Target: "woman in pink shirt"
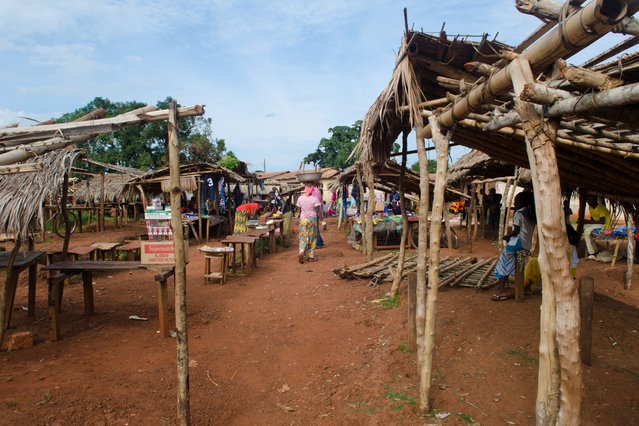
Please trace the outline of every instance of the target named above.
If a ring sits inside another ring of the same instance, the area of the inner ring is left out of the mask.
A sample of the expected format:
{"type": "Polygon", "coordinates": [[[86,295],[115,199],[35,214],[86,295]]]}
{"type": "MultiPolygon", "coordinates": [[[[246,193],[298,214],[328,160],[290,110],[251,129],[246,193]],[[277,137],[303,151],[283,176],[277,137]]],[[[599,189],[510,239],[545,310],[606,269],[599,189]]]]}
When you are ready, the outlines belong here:
{"type": "Polygon", "coordinates": [[[300,215],[299,236],[299,262],[304,264],[305,256],[308,261],[316,261],[317,259],[314,254],[316,243],[317,219],[317,208],[321,206],[320,202],[313,194],[313,186],[305,185],[304,192],[298,199],[296,205],[301,211],[300,215]]]}

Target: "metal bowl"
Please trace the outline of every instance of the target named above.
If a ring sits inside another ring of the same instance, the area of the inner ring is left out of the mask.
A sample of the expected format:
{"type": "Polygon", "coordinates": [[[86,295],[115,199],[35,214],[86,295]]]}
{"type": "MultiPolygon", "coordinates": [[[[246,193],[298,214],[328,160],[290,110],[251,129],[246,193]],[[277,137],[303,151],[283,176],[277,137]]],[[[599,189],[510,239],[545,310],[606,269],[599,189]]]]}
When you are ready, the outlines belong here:
{"type": "Polygon", "coordinates": [[[322,172],[304,172],[297,174],[297,178],[299,182],[303,183],[312,182],[316,182],[320,180],[322,175],[322,172]]]}

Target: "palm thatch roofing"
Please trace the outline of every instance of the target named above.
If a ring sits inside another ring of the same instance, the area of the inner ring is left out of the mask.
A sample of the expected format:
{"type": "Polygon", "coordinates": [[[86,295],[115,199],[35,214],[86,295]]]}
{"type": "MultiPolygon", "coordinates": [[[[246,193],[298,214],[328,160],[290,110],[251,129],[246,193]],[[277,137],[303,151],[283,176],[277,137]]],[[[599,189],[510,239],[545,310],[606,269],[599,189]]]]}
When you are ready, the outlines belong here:
{"type": "Polygon", "coordinates": [[[487,154],[477,150],[472,150],[461,157],[448,169],[447,176],[447,185],[454,186],[460,188],[465,184],[475,179],[482,178],[488,179],[509,176],[513,176],[516,167],[507,162],[494,159],[487,154]]]}
{"type": "Polygon", "coordinates": [[[81,151],[77,149],[60,149],[37,157],[32,161],[42,166],[42,171],[33,173],[0,175],[0,232],[15,236],[23,241],[34,231],[36,224],[40,224],[41,229],[44,225],[45,215],[44,206],[50,199],[53,203],[59,198],[62,192],[64,175],[70,171],[71,165],[77,157],[81,155],[81,151]]]}
{"type": "MultiPolygon", "coordinates": [[[[152,106],[145,106],[114,117],[104,118],[105,111],[100,108],[72,122],[47,124],[25,127],[12,127],[0,128],[0,233],[5,233],[23,241],[34,232],[38,223],[41,229],[44,225],[44,205],[46,201],[59,202],[65,175],[70,174],[72,163],[81,155],[81,151],[70,147],[85,141],[98,134],[114,132],[126,125],[168,120],[169,110],[160,110],[152,106]]],[[[178,117],[204,115],[204,107],[200,105],[178,108],[176,112],[178,117]]]]}
{"type": "MultiPolygon", "coordinates": [[[[140,200],[139,191],[132,191],[128,185],[132,178],[130,175],[124,174],[113,173],[104,175],[104,202],[111,203],[135,202],[140,200]]],[[[101,176],[92,176],[88,179],[80,181],[74,185],[74,195],[77,202],[96,205],[100,203],[101,185],[101,176]]]]}
{"type": "MultiPolygon", "coordinates": [[[[194,192],[197,188],[197,178],[203,174],[211,174],[224,177],[228,182],[237,183],[244,183],[246,179],[238,174],[222,166],[209,163],[200,162],[180,165],[181,188],[183,191],[194,192]]],[[[133,191],[135,187],[141,186],[145,191],[158,194],[167,191],[170,174],[169,167],[148,172],[142,175],[132,179],[126,184],[126,189],[133,191]]]]}
{"type": "MultiPolygon", "coordinates": [[[[387,192],[394,190],[398,190],[401,176],[401,165],[391,160],[387,160],[382,166],[376,165],[374,168],[374,182],[375,188],[387,192]]],[[[405,193],[413,195],[418,198],[420,193],[420,179],[419,175],[407,168],[403,181],[405,193]]],[[[342,185],[348,185],[352,183],[357,173],[356,169],[357,165],[352,165],[342,172],[336,182],[333,188],[338,188],[342,185]]],[[[447,201],[452,200],[456,200],[465,195],[448,186],[445,189],[445,197],[447,201]]],[[[430,176],[431,184],[429,188],[430,197],[433,198],[434,184],[434,174],[430,176]]]]}
{"type": "MultiPolygon", "coordinates": [[[[508,56],[499,52],[530,52],[539,44],[557,39],[557,28],[551,34],[528,47],[524,43],[514,48],[486,37],[448,37],[443,31],[439,36],[410,30],[405,33],[390,82],[371,106],[363,120],[359,143],[354,152],[365,162],[384,164],[394,143],[402,132],[413,128],[438,108],[454,122],[451,142],[481,151],[494,159],[523,167],[529,167],[524,132],[516,120],[507,126],[490,131],[487,124],[513,115],[512,92],[492,93],[488,84],[481,85],[508,64],[508,56]],[[490,101],[471,105],[466,95],[476,87],[490,101]],[[456,104],[461,101],[472,112],[456,117],[456,104]]],[[[635,96],[625,104],[581,110],[578,103],[615,90],[637,93],[639,78],[638,55],[622,56],[602,65],[594,66],[611,57],[602,53],[586,63],[584,69],[598,71],[601,77],[616,79],[617,89],[594,88],[573,79],[553,68],[554,58],[544,58],[531,65],[538,83],[550,89],[561,88],[561,95],[577,102],[571,112],[558,114],[560,124],[555,146],[561,182],[572,187],[579,187],[614,198],[639,202],[639,110],[635,96]]],[[[551,116],[554,103],[536,106],[546,118],[551,116]]],[[[629,0],[628,17],[639,9],[639,0],[629,0]]],[[[567,59],[578,49],[572,49],[567,53],[558,48],[557,55],[567,59]]],[[[615,51],[620,53],[635,44],[627,42],[615,51]]],[[[591,33],[584,37],[596,38],[597,34],[591,33]]],[[[577,69],[564,63],[564,68],[577,69]]]]}

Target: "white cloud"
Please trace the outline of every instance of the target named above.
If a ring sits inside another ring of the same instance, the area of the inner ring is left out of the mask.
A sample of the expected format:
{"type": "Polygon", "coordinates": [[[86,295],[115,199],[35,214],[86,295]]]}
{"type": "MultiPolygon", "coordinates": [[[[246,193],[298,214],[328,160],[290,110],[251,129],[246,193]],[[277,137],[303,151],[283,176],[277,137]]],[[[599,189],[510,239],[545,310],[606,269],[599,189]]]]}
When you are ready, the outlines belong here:
{"type": "Polygon", "coordinates": [[[50,68],[67,73],[84,73],[93,71],[101,66],[96,58],[96,54],[94,46],[86,44],[74,43],[69,44],[34,45],[29,52],[29,63],[50,68]]]}

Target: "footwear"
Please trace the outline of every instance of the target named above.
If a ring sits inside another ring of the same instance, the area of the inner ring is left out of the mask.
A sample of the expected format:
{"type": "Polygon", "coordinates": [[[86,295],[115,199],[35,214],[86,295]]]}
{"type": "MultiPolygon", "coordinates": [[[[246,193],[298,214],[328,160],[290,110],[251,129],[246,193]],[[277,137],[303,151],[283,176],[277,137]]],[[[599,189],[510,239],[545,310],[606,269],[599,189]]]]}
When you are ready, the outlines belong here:
{"type": "Polygon", "coordinates": [[[589,260],[597,260],[597,255],[595,254],[589,254],[587,258],[589,260]]]}
{"type": "Polygon", "coordinates": [[[495,294],[492,296],[491,296],[490,300],[495,301],[501,301],[510,299],[514,299],[515,295],[514,293],[501,293],[499,294],[495,294]]]}
{"type": "Polygon", "coordinates": [[[304,262],[304,254],[302,253],[298,255],[298,260],[300,264],[303,264],[304,262]]]}
{"type": "Polygon", "coordinates": [[[310,262],[315,262],[319,259],[316,257],[311,257],[307,259],[309,263],[310,262]]]}

